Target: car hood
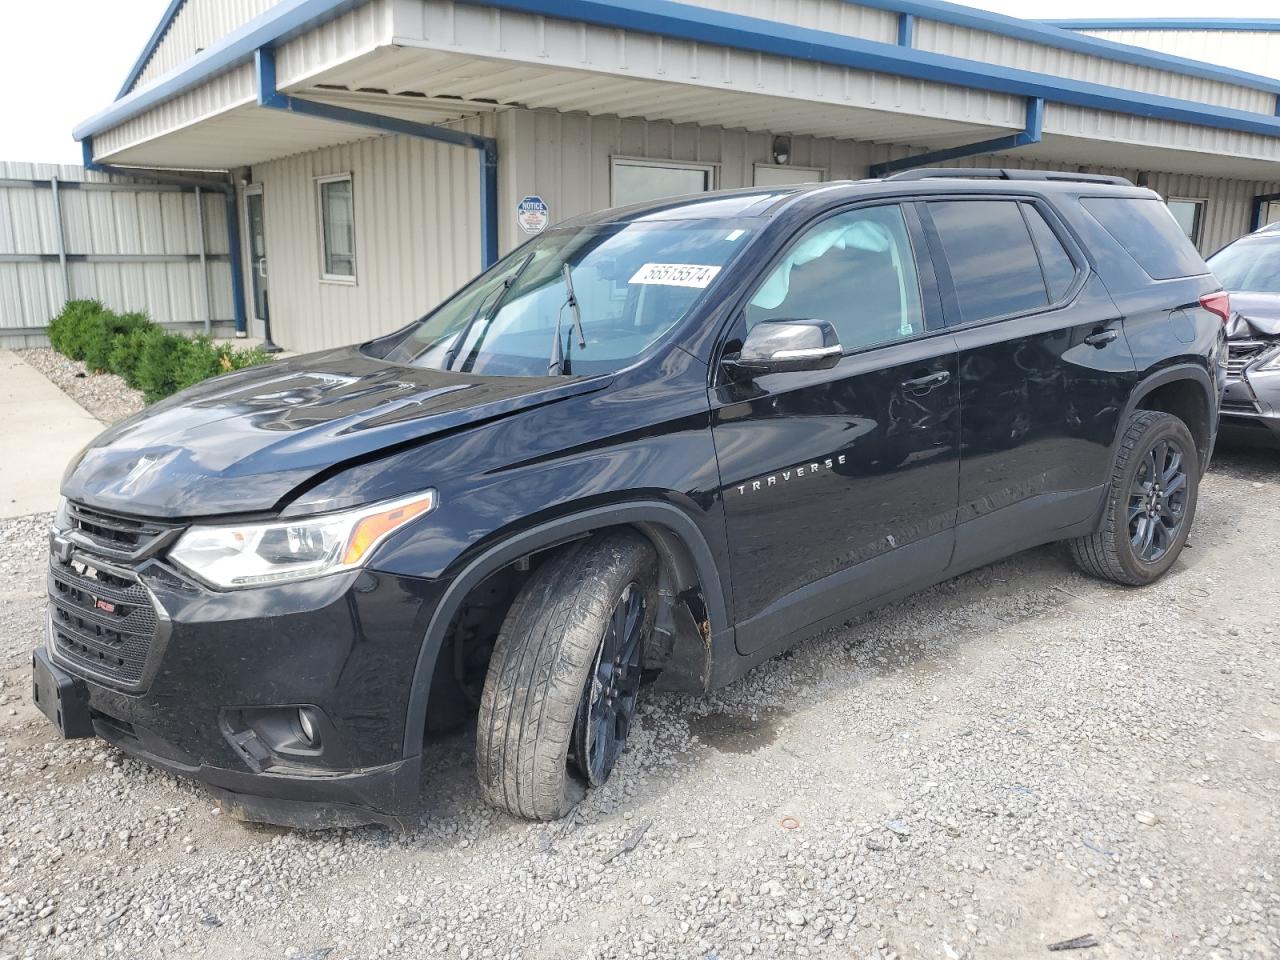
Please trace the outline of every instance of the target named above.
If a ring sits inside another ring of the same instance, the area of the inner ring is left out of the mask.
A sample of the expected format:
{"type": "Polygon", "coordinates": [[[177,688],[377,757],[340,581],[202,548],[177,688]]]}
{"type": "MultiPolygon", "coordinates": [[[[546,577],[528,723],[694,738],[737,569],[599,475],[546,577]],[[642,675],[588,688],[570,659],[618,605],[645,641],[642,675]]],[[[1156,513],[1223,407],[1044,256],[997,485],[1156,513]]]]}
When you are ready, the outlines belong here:
{"type": "Polygon", "coordinates": [[[402,449],[455,430],[605,387],[610,378],[488,377],[399,366],[364,355],[358,348],[345,348],[257,366],[203,383],[155,405],[99,435],[69,466],[61,490],[68,498],[97,507],[142,516],[181,518],[273,510],[304,482],[338,465],[373,458],[389,448],[402,449]]]}
{"type": "Polygon", "coordinates": [[[1254,293],[1231,293],[1230,299],[1232,318],[1227,331],[1229,339],[1254,339],[1280,336],[1280,294],[1254,293]]]}

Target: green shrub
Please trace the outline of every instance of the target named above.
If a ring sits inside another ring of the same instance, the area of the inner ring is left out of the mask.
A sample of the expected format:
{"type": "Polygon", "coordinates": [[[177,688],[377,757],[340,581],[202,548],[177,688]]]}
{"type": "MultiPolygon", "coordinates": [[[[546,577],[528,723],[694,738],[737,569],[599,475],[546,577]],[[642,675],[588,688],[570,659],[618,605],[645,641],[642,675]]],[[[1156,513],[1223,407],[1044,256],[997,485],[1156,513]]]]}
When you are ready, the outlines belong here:
{"type": "Polygon", "coordinates": [[[109,357],[117,340],[139,330],[155,327],[145,314],[138,312],[119,314],[104,310],[95,317],[86,322],[85,331],[86,335],[82,358],[89,370],[96,372],[110,370],[109,357]]]}
{"type": "Polygon", "coordinates": [[[92,334],[97,328],[97,319],[106,310],[98,300],[72,300],[67,303],[57,317],[53,318],[47,326],[47,335],[54,349],[72,359],[83,360],[92,334]]]}
{"type": "Polygon", "coordinates": [[[108,370],[120,376],[132,387],[142,391],[147,402],[151,403],[210,377],[268,361],[271,357],[259,348],[237,350],[228,344],[217,345],[207,336],[188,337],[166,332],[141,313],[116,314],[95,301],[70,301],[47,328],[52,347],[70,358],[82,360],[93,371],[108,370]]]}

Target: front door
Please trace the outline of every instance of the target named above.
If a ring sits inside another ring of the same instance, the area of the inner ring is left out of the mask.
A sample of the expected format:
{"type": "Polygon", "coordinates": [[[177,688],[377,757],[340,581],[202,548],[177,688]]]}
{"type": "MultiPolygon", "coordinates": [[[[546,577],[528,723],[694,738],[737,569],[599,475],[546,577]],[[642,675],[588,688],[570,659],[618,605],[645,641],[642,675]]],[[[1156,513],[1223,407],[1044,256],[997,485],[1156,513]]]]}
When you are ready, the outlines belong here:
{"type": "Polygon", "coordinates": [[[268,320],[267,280],[267,269],[263,196],[262,187],[250,187],[245,195],[252,296],[254,319],[264,322],[268,320]]]}
{"type": "Polygon", "coordinates": [[[968,567],[1046,540],[1095,516],[1112,457],[1111,445],[1132,384],[1134,364],[1115,304],[1051,212],[1033,199],[984,197],[932,200],[922,205],[940,249],[935,257],[944,307],[959,347],[962,441],[955,567],[968,567]]]}
{"type": "Polygon", "coordinates": [[[807,228],[773,265],[741,314],[730,340],[740,339],[753,324],[768,319],[825,319],[834,325],[846,354],[834,369],[817,372],[784,372],[735,381],[723,376],[712,394],[713,431],[723,487],[739,651],[744,654],[785,645],[789,637],[871,599],[938,574],[948,564],[953,544],[959,450],[958,370],[954,339],[942,328],[933,278],[913,210],[894,203],[840,211],[807,228]]]}

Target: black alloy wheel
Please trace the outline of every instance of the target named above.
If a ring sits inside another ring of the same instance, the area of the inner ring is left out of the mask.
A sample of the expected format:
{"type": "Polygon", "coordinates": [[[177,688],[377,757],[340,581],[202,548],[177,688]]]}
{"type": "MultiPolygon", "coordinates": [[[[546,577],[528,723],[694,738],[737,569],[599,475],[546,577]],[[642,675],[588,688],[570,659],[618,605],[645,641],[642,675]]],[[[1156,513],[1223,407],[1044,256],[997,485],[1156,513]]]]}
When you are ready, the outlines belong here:
{"type": "Polygon", "coordinates": [[[1186,515],[1188,481],[1183,450],[1175,438],[1165,438],[1155,444],[1134,476],[1129,499],[1129,536],[1135,555],[1144,563],[1153,564],[1162,559],[1176,540],[1186,515]]]}
{"type": "Polygon", "coordinates": [[[585,686],[575,725],[573,760],[578,771],[591,786],[598,786],[606,781],[623,750],[634,716],[641,682],[644,640],[647,632],[645,592],[636,582],[627,584],[609,616],[593,668],[585,686]]]}

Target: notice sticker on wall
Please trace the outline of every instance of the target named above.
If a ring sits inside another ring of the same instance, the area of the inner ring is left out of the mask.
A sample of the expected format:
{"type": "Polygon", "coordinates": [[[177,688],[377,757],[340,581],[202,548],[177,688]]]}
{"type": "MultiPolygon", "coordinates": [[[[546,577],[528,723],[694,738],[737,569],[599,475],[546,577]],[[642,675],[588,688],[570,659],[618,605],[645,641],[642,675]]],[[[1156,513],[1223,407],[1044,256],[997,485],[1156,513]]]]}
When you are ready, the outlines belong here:
{"type": "Polygon", "coordinates": [[[630,279],[629,284],[652,284],[696,288],[706,288],[720,271],[721,267],[706,265],[684,264],[645,263],[630,279]]]}
{"type": "Polygon", "coordinates": [[[549,222],[549,207],[541,197],[536,195],[523,197],[517,206],[517,222],[521,230],[527,234],[537,234],[545,230],[549,222]]]}

